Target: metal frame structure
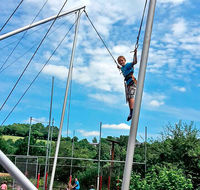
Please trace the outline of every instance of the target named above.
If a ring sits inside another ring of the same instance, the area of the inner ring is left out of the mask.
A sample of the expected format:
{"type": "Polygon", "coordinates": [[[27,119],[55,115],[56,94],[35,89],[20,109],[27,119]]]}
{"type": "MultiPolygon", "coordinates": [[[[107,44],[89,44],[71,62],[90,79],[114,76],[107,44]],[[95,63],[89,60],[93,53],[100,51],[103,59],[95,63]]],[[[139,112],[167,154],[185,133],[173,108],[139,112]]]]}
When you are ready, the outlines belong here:
{"type": "Polygon", "coordinates": [[[15,165],[15,163],[14,165],[12,161],[10,161],[10,160],[0,149],[0,162],[1,164],[7,172],[9,172],[12,177],[25,189],[29,190],[29,189],[33,190],[37,190],[37,189],[29,180],[15,165]]]}
{"type": "MultiPolygon", "coordinates": [[[[0,150],[0,162],[3,167],[13,176],[24,189],[28,189],[35,190],[37,189],[28,179],[18,168],[14,165],[4,153],[0,150]]],[[[24,27],[20,28],[16,30],[5,34],[0,36],[0,41],[5,39],[9,37],[19,33],[37,26],[41,24],[43,24],[61,17],[65,16],[69,14],[78,12],[78,17],[80,14],[80,10],[85,9],[85,6],[78,8],[73,10],[64,12],[58,15],[50,17],[24,27]]],[[[76,37],[77,33],[78,25],[79,22],[77,22],[76,26],[74,43],[73,48],[70,65],[72,71],[72,65],[73,61],[74,53],[76,42],[76,37]]],[[[51,180],[50,189],[52,189],[53,184],[53,180],[51,180]]],[[[61,123],[63,122],[64,116],[63,111],[62,116],[61,123]]],[[[62,130],[62,125],[60,125],[60,133],[62,130]]],[[[56,164],[55,162],[54,165],[54,169],[55,171],[56,164]]],[[[68,77],[72,74],[70,71],[68,77]]],[[[54,174],[52,173],[53,178],[54,180],[54,174]]],[[[55,161],[57,159],[55,154],[55,161]]],[[[66,102],[64,101],[63,107],[66,102]]],[[[59,145],[57,148],[59,149],[59,145]]],[[[58,134],[61,135],[61,134],[62,133],[58,134]]],[[[57,152],[58,154],[58,149],[57,152]]]]}
{"type": "MultiPolygon", "coordinates": [[[[147,63],[151,35],[153,23],[154,14],[155,10],[156,0],[150,0],[146,27],[142,53],[139,72],[138,81],[135,104],[135,108],[133,113],[134,117],[132,119],[130,133],[127,150],[126,160],[125,164],[124,173],[123,177],[122,190],[128,190],[130,183],[130,179],[132,168],[136,138],[139,118],[141,104],[143,91],[144,81],[147,63]]],[[[85,9],[85,6],[80,8],[70,11],[62,13],[58,15],[50,17],[32,24],[16,30],[0,36],[0,41],[11,36],[39,25],[50,21],[74,12],[78,13],[77,15],[77,19],[73,44],[72,50],[69,70],[64,99],[62,111],[59,131],[54,161],[52,172],[50,185],[49,190],[52,190],[53,186],[58,155],[61,137],[63,123],[64,119],[65,111],[67,100],[69,85],[71,80],[74,57],[76,45],[78,31],[80,12],[80,10],[85,9]]],[[[37,188],[20,172],[20,171],[4,154],[0,149],[0,160],[2,165],[20,184],[24,189],[31,189],[33,190],[37,188]]],[[[97,161],[102,162],[99,158],[97,161]]],[[[69,159],[74,159],[73,157],[69,159]]]]}

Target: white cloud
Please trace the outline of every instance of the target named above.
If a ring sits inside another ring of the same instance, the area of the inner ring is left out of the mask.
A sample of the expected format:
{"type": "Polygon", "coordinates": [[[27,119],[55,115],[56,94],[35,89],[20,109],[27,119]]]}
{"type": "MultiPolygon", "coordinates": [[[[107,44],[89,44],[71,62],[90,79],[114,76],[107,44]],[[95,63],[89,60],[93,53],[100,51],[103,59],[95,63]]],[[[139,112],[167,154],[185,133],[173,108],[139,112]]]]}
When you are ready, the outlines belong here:
{"type": "MultiPolygon", "coordinates": [[[[47,125],[49,123],[47,119],[48,118],[42,117],[38,118],[32,117],[31,123],[33,124],[37,123],[41,123],[45,125],[47,125]]],[[[30,118],[29,118],[25,120],[24,119],[24,123],[30,123],[30,118]]]]}
{"type": "Polygon", "coordinates": [[[101,93],[102,94],[89,94],[88,96],[92,98],[101,102],[107,103],[110,104],[118,104],[119,100],[120,102],[120,97],[116,95],[109,94],[105,94],[101,93]]]}
{"type": "Polygon", "coordinates": [[[155,75],[163,74],[170,79],[182,80],[188,81],[191,76],[187,74],[191,74],[197,71],[198,64],[193,59],[199,59],[199,54],[198,50],[200,45],[199,41],[200,37],[199,23],[193,22],[188,22],[187,19],[183,17],[177,17],[174,22],[171,22],[170,19],[163,21],[164,25],[158,24],[157,30],[154,30],[153,37],[150,50],[149,57],[149,63],[147,69],[148,72],[155,73],[155,75]],[[188,32],[190,34],[188,37],[188,32]],[[184,74],[184,79],[182,78],[184,74]]]}
{"type": "Polygon", "coordinates": [[[130,130],[130,126],[124,123],[119,124],[118,125],[116,124],[103,124],[102,127],[103,128],[111,129],[124,130],[122,129],[126,130],[130,130]]]}
{"type": "Polygon", "coordinates": [[[165,3],[169,3],[176,4],[174,5],[180,4],[186,1],[187,0],[160,0],[157,2],[165,4],[165,3]]]}
{"type": "Polygon", "coordinates": [[[185,33],[187,30],[187,28],[185,20],[182,18],[180,18],[176,21],[177,22],[172,25],[172,30],[175,36],[179,36],[183,34],[185,34],[185,33]]]}
{"type": "MultiPolygon", "coordinates": [[[[59,56],[55,56],[55,55],[51,57],[51,61],[60,61],[60,57],[59,56]]],[[[45,51],[44,58],[49,59],[49,58],[51,55],[51,54],[48,50],[46,53],[45,51]]]]}
{"type": "Polygon", "coordinates": [[[174,116],[175,118],[180,119],[192,121],[200,121],[200,110],[192,109],[194,108],[189,108],[185,107],[181,108],[169,106],[164,106],[158,110],[160,111],[158,112],[161,112],[169,114],[174,116]]]}
{"type": "Polygon", "coordinates": [[[154,107],[158,107],[164,104],[164,102],[162,101],[152,100],[151,102],[150,100],[150,104],[149,102],[150,106],[154,107]]]}
{"type": "Polygon", "coordinates": [[[185,87],[181,87],[175,86],[174,89],[180,92],[186,92],[186,88],[185,87]]]}
{"type": "Polygon", "coordinates": [[[81,130],[77,130],[80,134],[81,132],[81,135],[85,137],[94,136],[99,136],[99,131],[89,131],[81,130]]]}
{"type": "Polygon", "coordinates": [[[151,109],[157,108],[165,104],[164,100],[166,99],[166,96],[161,94],[156,94],[158,93],[151,94],[144,92],[143,103],[146,108],[151,109]]]}
{"type": "Polygon", "coordinates": [[[69,129],[67,134],[67,130],[66,130],[62,132],[64,135],[68,135],[72,134],[71,129],[70,131],[69,129]]]}
{"type": "Polygon", "coordinates": [[[49,75],[51,75],[56,77],[62,80],[65,80],[67,78],[68,70],[65,66],[49,65],[48,65],[43,69],[42,73],[49,75]]]}
{"type": "Polygon", "coordinates": [[[105,57],[103,61],[98,57],[94,57],[87,67],[75,67],[73,77],[74,75],[74,80],[79,83],[91,87],[105,91],[111,92],[123,92],[123,78],[120,74],[115,65],[110,58],[106,57],[105,57]]]}

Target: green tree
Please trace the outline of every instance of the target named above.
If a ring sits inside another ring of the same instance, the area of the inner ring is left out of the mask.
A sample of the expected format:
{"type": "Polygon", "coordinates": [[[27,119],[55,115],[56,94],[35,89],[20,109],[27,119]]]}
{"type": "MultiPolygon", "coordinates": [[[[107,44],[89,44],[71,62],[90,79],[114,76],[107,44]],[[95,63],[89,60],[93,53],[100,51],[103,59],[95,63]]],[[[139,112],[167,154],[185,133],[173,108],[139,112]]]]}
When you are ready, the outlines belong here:
{"type": "Polygon", "coordinates": [[[140,173],[132,173],[131,177],[130,186],[129,190],[192,190],[193,186],[191,180],[186,178],[182,170],[175,167],[169,166],[168,167],[164,166],[160,166],[156,165],[158,166],[153,166],[148,172],[146,175],[146,178],[142,178],[140,173]]]}

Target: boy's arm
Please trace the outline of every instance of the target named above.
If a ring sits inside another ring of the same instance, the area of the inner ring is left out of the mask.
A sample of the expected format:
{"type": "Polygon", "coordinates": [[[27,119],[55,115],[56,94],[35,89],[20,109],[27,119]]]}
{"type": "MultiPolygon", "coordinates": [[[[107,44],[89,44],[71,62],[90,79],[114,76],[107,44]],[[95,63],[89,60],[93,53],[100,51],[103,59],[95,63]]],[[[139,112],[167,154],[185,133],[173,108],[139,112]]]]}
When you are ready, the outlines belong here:
{"type": "Polygon", "coordinates": [[[137,84],[137,80],[134,76],[133,74],[132,78],[135,84],[136,86],[137,84]]]}
{"type": "Polygon", "coordinates": [[[133,65],[137,64],[137,48],[136,50],[135,48],[134,53],[133,65]]]}

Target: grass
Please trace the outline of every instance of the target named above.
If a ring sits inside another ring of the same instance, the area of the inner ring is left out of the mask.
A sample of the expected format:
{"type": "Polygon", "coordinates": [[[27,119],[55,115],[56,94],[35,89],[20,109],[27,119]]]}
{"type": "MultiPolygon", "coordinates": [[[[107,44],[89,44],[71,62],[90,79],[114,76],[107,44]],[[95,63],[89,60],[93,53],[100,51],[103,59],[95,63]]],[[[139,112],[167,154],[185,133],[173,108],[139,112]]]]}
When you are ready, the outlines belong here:
{"type": "Polygon", "coordinates": [[[0,177],[9,177],[11,175],[8,173],[0,173],[0,177]]]}
{"type": "Polygon", "coordinates": [[[4,135],[2,136],[4,140],[9,140],[10,139],[14,141],[14,142],[18,140],[19,139],[23,139],[25,137],[16,136],[4,135]]]}
{"type": "MultiPolygon", "coordinates": [[[[13,142],[17,141],[19,139],[24,139],[24,137],[16,136],[6,135],[4,135],[2,136],[5,141],[6,139],[6,141],[10,139],[14,141],[13,142]]],[[[38,140],[35,142],[45,142],[46,144],[46,140],[38,140]]]]}

